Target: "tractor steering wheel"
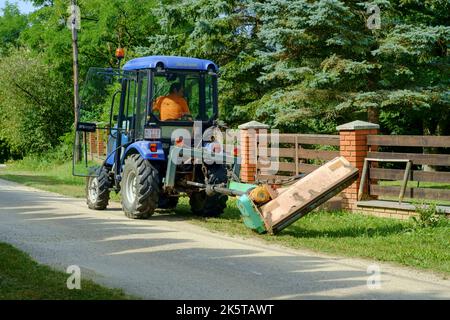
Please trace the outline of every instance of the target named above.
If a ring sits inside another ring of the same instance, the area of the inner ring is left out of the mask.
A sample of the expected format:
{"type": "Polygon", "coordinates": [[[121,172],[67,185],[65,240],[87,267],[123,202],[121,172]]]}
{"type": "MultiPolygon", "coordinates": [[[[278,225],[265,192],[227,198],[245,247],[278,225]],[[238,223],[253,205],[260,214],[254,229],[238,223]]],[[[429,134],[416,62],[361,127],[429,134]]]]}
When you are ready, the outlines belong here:
{"type": "Polygon", "coordinates": [[[180,119],[180,120],[185,121],[193,121],[193,119],[192,115],[188,114],[183,115],[180,119]]]}

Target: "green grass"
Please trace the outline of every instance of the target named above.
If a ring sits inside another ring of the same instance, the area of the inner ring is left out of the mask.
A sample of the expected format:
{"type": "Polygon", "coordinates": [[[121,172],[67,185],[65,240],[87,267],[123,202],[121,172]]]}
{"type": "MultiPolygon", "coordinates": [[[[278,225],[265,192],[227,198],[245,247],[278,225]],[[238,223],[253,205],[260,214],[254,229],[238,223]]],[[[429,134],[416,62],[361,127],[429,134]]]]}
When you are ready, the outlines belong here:
{"type": "Polygon", "coordinates": [[[10,245],[4,243],[0,243],[0,300],[101,300],[109,300],[130,299],[131,297],[124,294],[122,290],[105,288],[89,280],[81,280],[81,290],[69,290],[66,285],[67,280],[70,275],[62,272],[56,271],[46,266],[40,265],[34,261],[26,254],[10,245]]]}
{"type": "MultiPolygon", "coordinates": [[[[28,186],[44,190],[78,198],[85,198],[85,178],[81,177],[76,177],[72,175],[72,162],[58,163],[51,163],[37,164],[31,161],[24,160],[26,161],[9,162],[6,168],[0,168],[0,178],[7,180],[12,181],[28,186]]],[[[111,193],[111,200],[119,200],[119,196],[114,193],[111,193]]]]}
{"type": "Polygon", "coordinates": [[[82,178],[72,176],[72,167],[71,163],[40,165],[32,165],[27,162],[18,161],[13,163],[8,163],[6,168],[0,170],[0,177],[3,179],[17,182],[29,186],[52,192],[56,192],[64,195],[78,197],[84,197],[84,192],[85,180],[82,178]]]}
{"type": "MultiPolygon", "coordinates": [[[[367,216],[342,212],[317,212],[309,214],[275,236],[265,235],[258,235],[245,227],[242,222],[234,200],[229,200],[227,210],[221,217],[204,219],[193,216],[190,212],[187,199],[182,197],[176,213],[192,223],[199,225],[213,231],[222,232],[243,237],[255,237],[268,242],[295,248],[305,248],[320,252],[351,257],[359,257],[396,263],[407,266],[435,271],[448,275],[450,274],[450,223],[448,219],[442,221],[437,227],[420,229],[414,227],[413,221],[402,221],[391,219],[367,216]]],[[[70,196],[84,197],[84,179],[71,177],[70,164],[62,164],[46,166],[30,170],[21,163],[9,164],[7,169],[0,169],[0,177],[45,190],[57,192],[70,196]]]]}

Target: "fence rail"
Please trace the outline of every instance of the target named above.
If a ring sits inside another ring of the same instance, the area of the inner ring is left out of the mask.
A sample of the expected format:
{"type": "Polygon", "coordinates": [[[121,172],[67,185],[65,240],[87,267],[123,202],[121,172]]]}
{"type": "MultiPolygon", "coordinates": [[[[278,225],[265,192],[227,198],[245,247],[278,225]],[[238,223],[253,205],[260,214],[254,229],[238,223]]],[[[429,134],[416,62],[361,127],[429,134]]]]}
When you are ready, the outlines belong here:
{"type": "MultiPolygon", "coordinates": [[[[307,145],[319,145],[340,146],[340,140],[339,135],[329,135],[307,134],[279,134],[279,143],[289,143],[293,144],[297,143],[307,145]]],[[[267,141],[270,141],[271,135],[269,134],[258,134],[259,137],[263,139],[267,139],[267,141]]]]}
{"type": "Polygon", "coordinates": [[[368,152],[368,157],[372,158],[387,159],[407,159],[411,160],[415,164],[423,165],[446,166],[450,166],[450,154],[429,154],[407,153],[381,152],[368,152]]]}
{"type": "MultiPolygon", "coordinates": [[[[409,180],[413,181],[422,182],[431,182],[446,183],[450,183],[450,172],[428,172],[416,170],[412,170],[410,175],[409,180]]],[[[370,168],[370,178],[377,180],[402,180],[404,175],[404,170],[395,169],[370,168]]]]}
{"type": "Polygon", "coordinates": [[[415,147],[437,147],[450,148],[450,136],[398,136],[392,135],[388,136],[378,135],[370,135],[367,137],[368,145],[383,146],[392,146],[415,147]]]}

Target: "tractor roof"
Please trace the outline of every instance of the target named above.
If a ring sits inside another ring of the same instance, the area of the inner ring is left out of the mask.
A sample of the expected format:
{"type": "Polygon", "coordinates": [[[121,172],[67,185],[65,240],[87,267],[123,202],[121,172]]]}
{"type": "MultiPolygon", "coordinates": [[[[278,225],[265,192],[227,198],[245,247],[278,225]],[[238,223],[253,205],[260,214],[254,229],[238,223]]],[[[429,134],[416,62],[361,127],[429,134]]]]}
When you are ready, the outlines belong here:
{"type": "Polygon", "coordinates": [[[156,67],[158,63],[162,63],[164,66],[164,68],[171,69],[195,70],[200,71],[206,71],[212,66],[216,72],[218,69],[217,65],[213,61],[208,60],[193,58],[174,56],[148,56],[134,59],[129,61],[124,65],[123,69],[128,71],[152,68],[156,67]]]}

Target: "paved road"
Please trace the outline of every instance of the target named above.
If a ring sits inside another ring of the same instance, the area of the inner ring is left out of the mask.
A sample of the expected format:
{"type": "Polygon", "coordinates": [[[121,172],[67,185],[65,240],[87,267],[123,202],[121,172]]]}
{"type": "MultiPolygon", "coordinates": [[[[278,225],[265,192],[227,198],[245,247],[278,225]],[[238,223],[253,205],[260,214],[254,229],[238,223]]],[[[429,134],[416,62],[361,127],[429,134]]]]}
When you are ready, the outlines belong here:
{"type": "Polygon", "coordinates": [[[332,298],[363,299],[450,299],[450,281],[425,273],[381,264],[381,289],[369,289],[367,285],[367,267],[373,262],[356,259],[345,259],[315,254],[307,251],[292,250],[266,244],[257,240],[234,238],[210,232],[181,220],[171,215],[157,215],[146,221],[133,221],[125,218],[117,205],[105,212],[88,211],[83,201],[33,189],[0,179],[0,241],[9,242],[27,252],[38,261],[64,270],[70,265],[80,265],[83,275],[104,285],[123,288],[127,293],[151,299],[320,299],[332,298]]]}

